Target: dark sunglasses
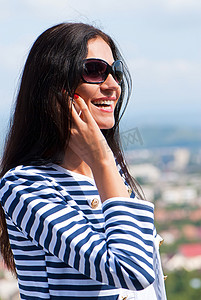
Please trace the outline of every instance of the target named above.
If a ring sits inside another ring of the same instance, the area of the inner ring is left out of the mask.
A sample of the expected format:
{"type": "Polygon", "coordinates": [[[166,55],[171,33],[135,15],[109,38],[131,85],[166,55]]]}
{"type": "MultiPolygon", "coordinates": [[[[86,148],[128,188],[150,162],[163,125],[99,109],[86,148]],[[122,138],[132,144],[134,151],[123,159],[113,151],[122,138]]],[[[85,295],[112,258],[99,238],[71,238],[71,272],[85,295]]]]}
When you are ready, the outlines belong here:
{"type": "Polygon", "coordinates": [[[92,58],[88,59],[83,60],[83,67],[81,77],[84,82],[92,84],[96,84],[103,83],[107,78],[109,74],[111,74],[117,83],[120,84],[123,78],[123,65],[122,61],[118,60],[114,62],[111,66],[105,61],[101,59],[92,58]]]}

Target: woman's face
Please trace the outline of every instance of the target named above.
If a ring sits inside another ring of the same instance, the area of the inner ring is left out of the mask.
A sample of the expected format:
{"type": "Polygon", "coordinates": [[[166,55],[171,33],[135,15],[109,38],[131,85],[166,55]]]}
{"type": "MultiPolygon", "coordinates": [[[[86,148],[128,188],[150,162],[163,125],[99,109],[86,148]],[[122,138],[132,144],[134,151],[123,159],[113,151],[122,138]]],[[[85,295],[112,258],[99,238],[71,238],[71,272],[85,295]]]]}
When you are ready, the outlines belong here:
{"type": "MultiPolygon", "coordinates": [[[[105,81],[99,84],[92,84],[81,82],[77,88],[75,93],[81,96],[85,101],[94,119],[98,125],[100,129],[111,129],[114,125],[114,110],[121,93],[121,89],[120,87],[111,74],[109,74],[105,81]]],[[[107,43],[101,38],[97,36],[97,38],[89,40],[88,45],[88,54],[86,58],[99,58],[105,60],[110,66],[114,61],[113,55],[111,49],[107,43]]]]}

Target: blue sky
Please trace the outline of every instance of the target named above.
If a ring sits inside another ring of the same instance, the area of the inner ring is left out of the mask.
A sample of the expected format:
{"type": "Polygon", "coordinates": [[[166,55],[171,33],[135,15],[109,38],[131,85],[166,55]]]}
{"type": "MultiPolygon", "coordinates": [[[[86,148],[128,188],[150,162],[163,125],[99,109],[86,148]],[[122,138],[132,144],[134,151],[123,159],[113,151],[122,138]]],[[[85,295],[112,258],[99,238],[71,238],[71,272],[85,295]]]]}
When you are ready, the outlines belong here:
{"type": "Polygon", "coordinates": [[[133,80],[133,90],[130,104],[122,123],[126,126],[138,127],[147,124],[173,125],[177,124],[183,126],[200,126],[201,102],[201,0],[127,0],[122,1],[106,0],[97,1],[93,0],[17,0],[0,0],[0,23],[1,27],[0,36],[0,96],[1,102],[0,117],[1,139],[4,134],[6,126],[18,86],[21,71],[30,47],[39,34],[47,28],[55,24],[66,21],[81,21],[96,25],[108,33],[117,41],[130,69],[133,80]]]}

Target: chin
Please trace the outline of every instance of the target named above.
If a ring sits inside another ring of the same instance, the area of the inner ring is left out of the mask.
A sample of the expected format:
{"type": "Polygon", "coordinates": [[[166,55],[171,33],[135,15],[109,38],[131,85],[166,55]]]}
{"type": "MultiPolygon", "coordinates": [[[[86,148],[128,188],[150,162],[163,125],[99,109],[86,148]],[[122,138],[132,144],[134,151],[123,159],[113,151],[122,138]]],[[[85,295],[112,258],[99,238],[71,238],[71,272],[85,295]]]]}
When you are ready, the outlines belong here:
{"type": "Polygon", "coordinates": [[[107,119],[105,118],[104,122],[103,119],[97,119],[95,120],[97,124],[100,129],[106,129],[104,130],[109,129],[110,129],[114,126],[115,122],[114,118],[109,118],[107,119]]]}
{"type": "Polygon", "coordinates": [[[99,125],[98,123],[98,125],[101,130],[105,130],[110,129],[114,126],[114,123],[110,124],[111,125],[107,124],[109,125],[103,124],[105,125],[99,125]]]}

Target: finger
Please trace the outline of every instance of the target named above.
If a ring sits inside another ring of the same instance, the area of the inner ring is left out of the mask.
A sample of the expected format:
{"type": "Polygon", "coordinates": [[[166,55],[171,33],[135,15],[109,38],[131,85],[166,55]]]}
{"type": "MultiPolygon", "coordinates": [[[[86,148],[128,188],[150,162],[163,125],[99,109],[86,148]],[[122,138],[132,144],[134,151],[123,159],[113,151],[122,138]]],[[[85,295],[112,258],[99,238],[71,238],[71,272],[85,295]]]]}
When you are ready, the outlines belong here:
{"type": "Polygon", "coordinates": [[[74,96],[74,100],[77,105],[79,108],[81,112],[80,114],[82,114],[82,120],[83,118],[86,122],[86,120],[90,120],[92,117],[87,105],[83,98],[82,99],[79,95],[75,94],[74,96]]]}
{"type": "Polygon", "coordinates": [[[81,111],[78,105],[74,102],[72,104],[72,116],[73,120],[78,121],[76,122],[81,121],[82,121],[80,117],[82,112],[81,111]]]}
{"type": "Polygon", "coordinates": [[[80,117],[80,116],[82,112],[79,106],[74,100],[73,98],[72,100],[72,104],[73,104],[76,111],[79,117],[80,117]]]}

